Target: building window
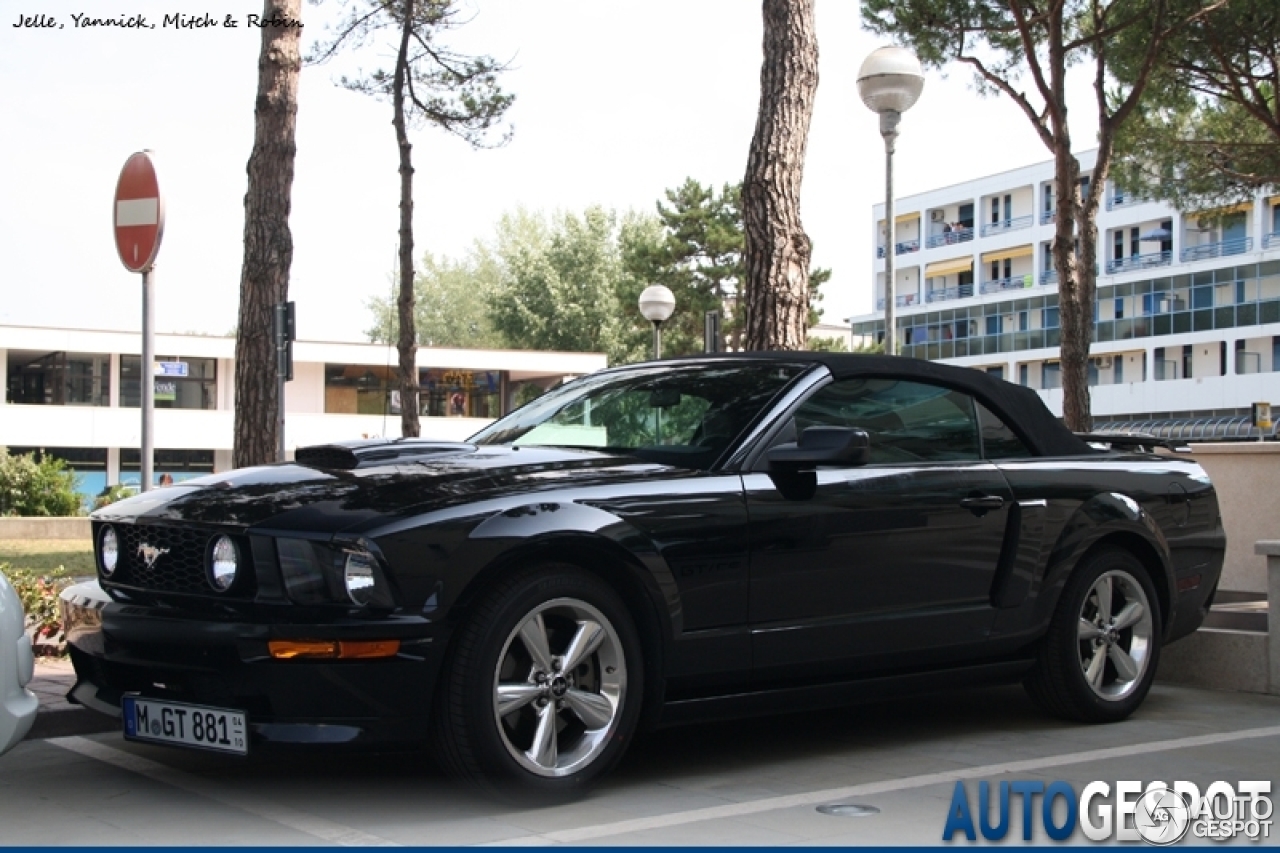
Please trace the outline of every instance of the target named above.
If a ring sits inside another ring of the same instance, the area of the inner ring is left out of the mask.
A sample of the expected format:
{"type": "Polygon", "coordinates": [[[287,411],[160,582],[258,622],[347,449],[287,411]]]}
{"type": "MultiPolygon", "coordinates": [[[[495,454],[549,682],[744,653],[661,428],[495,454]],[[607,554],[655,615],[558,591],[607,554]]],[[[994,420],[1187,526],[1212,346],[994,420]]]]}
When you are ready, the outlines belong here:
{"type": "Polygon", "coordinates": [[[496,371],[479,371],[448,369],[421,369],[419,383],[426,400],[419,403],[426,415],[440,417],[461,417],[496,418],[501,416],[501,374],[496,371]]]}
{"type": "Polygon", "coordinates": [[[96,354],[10,350],[7,355],[6,398],[9,403],[32,405],[75,405],[108,406],[110,394],[110,355],[96,354]]]}
{"type": "Polygon", "coordinates": [[[999,332],[999,315],[990,315],[985,318],[985,323],[986,335],[997,335],[999,332]]]}
{"type": "MultiPolygon", "coordinates": [[[[1045,362],[1042,366],[1042,388],[1047,389],[1056,389],[1061,387],[1061,375],[1060,364],[1057,362],[1045,362]]],[[[1090,365],[1092,368],[1092,361],[1090,365]]],[[[1096,384],[1092,382],[1089,384],[1096,384]]]]}
{"type": "MultiPolygon", "coordinates": [[[[216,358],[183,358],[171,356],[160,356],[155,359],[156,365],[153,370],[154,404],[156,409],[193,409],[216,410],[216,358]]],[[[120,406],[125,407],[137,407],[141,406],[140,357],[135,355],[122,355],[121,360],[120,406]]]]}
{"type": "Polygon", "coordinates": [[[1042,328],[1047,329],[1059,328],[1060,324],[1060,310],[1058,307],[1042,308],[1042,321],[1041,319],[1042,328]]]}
{"type": "MultiPolygon", "coordinates": [[[[156,482],[151,485],[166,485],[214,473],[214,451],[207,449],[154,449],[153,454],[153,476],[156,482]]],[[[120,483],[139,484],[141,475],[140,451],[133,448],[121,448],[120,453],[120,483]]]]}
{"type": "Polygon", "coordinates": [[[400,400],[396,376],[397,368],[384,365],[357,365],[325,364],[325,413],[379,415],[400,414],[400,400]]]}
{"type": "Polygon", "coordinates": [[[1114,319],[1123,319],[1125,315],[1124,308],[1124,298],[1114,298],[1114,319]]]}
{"type": "Polygon", "coordinates": [[[1182,378],[1186,379],[1193,378],[1193,363],[1194,345],[1184,345],[1182,348],[1182,378]]]}

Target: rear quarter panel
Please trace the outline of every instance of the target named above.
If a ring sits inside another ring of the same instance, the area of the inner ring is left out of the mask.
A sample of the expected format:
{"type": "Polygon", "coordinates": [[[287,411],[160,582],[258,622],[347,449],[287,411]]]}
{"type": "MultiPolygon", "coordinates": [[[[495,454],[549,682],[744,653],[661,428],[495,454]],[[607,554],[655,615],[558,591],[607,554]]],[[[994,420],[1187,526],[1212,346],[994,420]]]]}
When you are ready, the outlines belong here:
{"type": "Polygon", "coordinates": [[[1024,599],[998,613],[994,636],[1014,642],[1035,639],[1045,631],[1069,574],[1092,549],[1110,544],[1131,550],[1147,567],[1159,597],[1166,642],[1194,629],[1220,575],[1226,543],[1216,494],[1204,470],[1192,461],[1164,455],[1103,453],[1090,457],[1014,460],[998,463],[1019,502],[1044,502],[1038,566],[1024,599]]]}

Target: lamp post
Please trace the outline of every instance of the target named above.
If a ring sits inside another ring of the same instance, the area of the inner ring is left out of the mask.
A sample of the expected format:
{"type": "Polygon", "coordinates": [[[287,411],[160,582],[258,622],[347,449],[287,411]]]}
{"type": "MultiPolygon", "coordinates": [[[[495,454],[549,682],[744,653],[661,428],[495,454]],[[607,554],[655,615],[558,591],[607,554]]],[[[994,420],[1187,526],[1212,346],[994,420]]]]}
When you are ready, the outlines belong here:
{"type": "Polygon", "coordinates": [[[896,304],[894,275],[895,241],[893,194],[893,155],[901,114],[915,104],[925,84],[921,66],[915,55],[905,48],[889,46],[874,50],[863,62],[857,80],[859,94],[865,105],[880,116],[880,131],[885,143],[886,179],[885,219],[886,223],[885,266],[885,351],[889,356],[897,353],[894,309],[896,304]]]}
{"type": "Polygon", "coordinates": [[[653,324],[654,331],[653,346],[653,356],[655,360],[661,358],[661,346],[660,327],[673,313],[676,303],[674,296],[668,287],[661,285],[651,285],[644,290],[639,298],[639,309],[642,315],[653,324]]]}

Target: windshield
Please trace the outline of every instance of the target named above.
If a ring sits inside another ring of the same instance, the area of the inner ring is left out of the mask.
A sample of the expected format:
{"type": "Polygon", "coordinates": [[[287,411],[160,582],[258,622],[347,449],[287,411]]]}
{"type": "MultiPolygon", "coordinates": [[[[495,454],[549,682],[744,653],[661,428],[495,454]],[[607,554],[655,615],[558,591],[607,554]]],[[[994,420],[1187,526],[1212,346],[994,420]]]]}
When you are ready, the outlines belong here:
{"type": "Polygon", "coordinates": [[[754,422],[777,393],[812,365],[780,362],[717,362],[647,365],[592,374],[555,389],[476,434],[469,440],[478,444],[545,445],[599,448],[617,452],[630,452],[653,461],[707,469],[754,422]]]}

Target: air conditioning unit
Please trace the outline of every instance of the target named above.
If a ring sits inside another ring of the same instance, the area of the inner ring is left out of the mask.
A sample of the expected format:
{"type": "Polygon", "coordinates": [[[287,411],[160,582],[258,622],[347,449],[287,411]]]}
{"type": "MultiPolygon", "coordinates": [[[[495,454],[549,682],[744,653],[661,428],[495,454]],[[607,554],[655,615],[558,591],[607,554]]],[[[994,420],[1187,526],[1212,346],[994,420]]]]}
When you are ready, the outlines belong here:
{"type": "Polygon", "coordinates": [[[1110,369],[1113,365],[1113,356],[1102,356],[1096,358],[1096,364],[1099,369],[1110,369]]]}
{"type": "Polygon", "coordinates": [[[936,210],[932,210],[930,214],[930,220],[933,222],[944,222],[945,211],[940,209],[936,210]]]}

